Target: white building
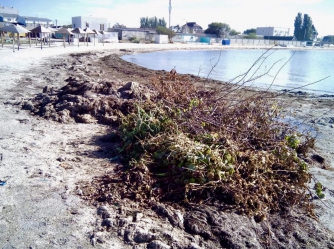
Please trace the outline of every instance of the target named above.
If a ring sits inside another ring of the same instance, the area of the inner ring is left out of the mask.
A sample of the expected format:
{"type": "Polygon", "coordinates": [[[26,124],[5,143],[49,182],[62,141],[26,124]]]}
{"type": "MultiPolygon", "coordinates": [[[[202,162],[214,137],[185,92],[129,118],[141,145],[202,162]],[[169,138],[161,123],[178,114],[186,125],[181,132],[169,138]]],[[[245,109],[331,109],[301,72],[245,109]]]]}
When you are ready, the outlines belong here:
{"type": "Polygon", "coordinates": [[[19,11],[16,9],[12,7],[5,7],[0,5],[0,14],[2,17],[4,22],[22,22],[22,26],[24,22],[25,23],[26,28],[30,30],[38,26],[41,26],[48,27],[53,25],[53,21],[47,18],[32,17],[26,16],[19,16],[19,11]]]}
{"type": "Polygon", "coordinates": [[[289,36],[290,30],[289,28],[273,27],[257,27],[256,31],[256,35],[267,36],[289,36]]]}
{"type": "Polygon", "coordinates": [[[26,28],[30,30],[38,26],[49,27],[53,26],[54,24],[52,20],[47,18],[31,17],[26,16],[22,16],[23,19],[24,17],[26,24],[26,28]]]}
{"type": "Polygon", "coordinates": [[[76,17],[72,17],[72,28],[79,28],[83,29],[87,27],[88,27],[92,30],[103,31],[107,31],[107,18],[91,17],[93,16],[86,17],[82,16],[78,16],[76,17]]]}

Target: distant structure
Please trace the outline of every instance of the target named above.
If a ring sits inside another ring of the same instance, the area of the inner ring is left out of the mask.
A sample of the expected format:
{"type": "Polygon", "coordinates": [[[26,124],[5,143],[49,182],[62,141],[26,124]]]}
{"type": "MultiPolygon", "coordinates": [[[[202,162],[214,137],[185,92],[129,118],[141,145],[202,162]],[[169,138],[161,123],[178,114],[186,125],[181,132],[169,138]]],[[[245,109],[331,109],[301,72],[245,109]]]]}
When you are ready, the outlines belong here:
{"type": "Polygon", "coordinates": [[[12,7],[8,7],[2,6],[0,3],[0,13],[3,14],[12,14],[17,15],[19,14],[18,10],[12,7]]]}
{"type": "Polygon", "coordinates": [[[199,25],[195,23],[197,22],[187,22],[186,24],[181,27],[181,33],[190,34],[203,33],[203,28],[199,25]]]}
{"type": "Polygon", "coordinates": [[[265,36],[289,36],[290,30],[289,28],[273,27],[257,27],[256,30],[256,35],[265,36]]]}
{"type": "Polygon", "coordinates": [[[334,44],[334,35],[326,35],[328,36],[324,36],[322,40],[322,43],[325,44],[334,44]]]}
{"type": "Polygon", "coordinates": [[[312,25],[312,39],[313,41],[317,41],[318,32],[317,31],[314,25],[312,25]]]}
{"type": "Polygon", "coordinates": [[[17,14],[19,13],[17,9],[15,9],[12,7],[8,7],[2,6],[0,3],[0,15],[2,16],[1,21],[4,22],[15,22],[16,20],[19,15],[17,14]]]}
{"type": "Polygon", "coordinates": [[[50,27],[54,25],[53,20],[51,20],[47,18],[31,17],[26,16],[22,17],[25,19],[26,24],[26,28],[30,30],[36,27],[41,26],[46,27],[50,27]]]}
{"type": "Polygon", "coordinates": [[[171,26],[171,11],[172,9],[171,0],[169,0],[169,29],[171,26]]]}
{"type": "Polygon", "coordinates": [[[90,16],[88,17],[82,16],[78,16],[76,17],[72,17],[72,28],[79,28],[84,29],[87,27],[88,27],[92,30],[103,31],[107,31],[108,27],[107,28],[108,23],[107,22],[107,18],[94,17],[90,16]]]}
{"type": "Polygon", "coordinates": [[[53,21],[47,18],[32,17],[26,16],[20,16],[18,10],[12,7],[7,7],[0,5],[0,16],[1,14],[3,20],[1,21],[7,22],[18,23],[22,25],[26,26],[27,29],[32,29],[38,26],[42,26],[46,27],[53,26],[53,21]]]}

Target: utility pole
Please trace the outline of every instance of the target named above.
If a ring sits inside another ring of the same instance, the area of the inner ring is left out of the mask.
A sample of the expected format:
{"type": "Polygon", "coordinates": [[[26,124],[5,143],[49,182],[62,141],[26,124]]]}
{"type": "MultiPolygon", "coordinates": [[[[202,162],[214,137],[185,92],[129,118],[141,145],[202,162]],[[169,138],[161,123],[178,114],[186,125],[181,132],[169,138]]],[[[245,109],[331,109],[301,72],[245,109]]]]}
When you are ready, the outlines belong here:
{"type": "Polygon", "coordinates": [[[169,29],[171,26],[171,11],[172,9],[171,0],[169,0],[169,29]]]}
{"type": "Polygon", "coordinates": [[[57,24],[57,19],[55,20],[56,22],[56,29],[58,25],[57,24]]]}

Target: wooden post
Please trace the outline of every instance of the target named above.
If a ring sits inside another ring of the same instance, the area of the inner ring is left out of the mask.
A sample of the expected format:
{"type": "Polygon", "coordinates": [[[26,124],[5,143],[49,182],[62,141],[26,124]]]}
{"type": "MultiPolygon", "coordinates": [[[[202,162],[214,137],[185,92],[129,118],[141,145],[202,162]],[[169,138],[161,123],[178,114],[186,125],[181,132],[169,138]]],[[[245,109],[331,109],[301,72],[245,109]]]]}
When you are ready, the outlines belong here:
{"type": "Polygon", "coordinates": [[[21,34],[17,33],[17,39],[18,37],[17,43],[18,51],[20,48],[19,49],[20,44],[20,35],[21,34]]]}
{"type": "Polygon", "coordinates": [[[63,43],[65,49],[65,34],[63,34],[63,43]]]}
{"type": "Polygon", "coordinates": [[[15,38],[15,34],[13,32],[13,52],[15,52],[14,42],[15,38]]]}
{"type": "Polygon", "coordinates": [[[28,32],[29,44],[31,48],[31,41],[30,32],[28,32]]]}
{"type": "Polygon", "coordinates": [[[4,41],[4,33],[5,32],[1,31],[1,35],[2,47],[3,49],[4,41]]]}
{"type": "Polygon", "coordinates": [[[42,33],[40,33],[41,45],[41,50],[42,48],[42,33]]]}

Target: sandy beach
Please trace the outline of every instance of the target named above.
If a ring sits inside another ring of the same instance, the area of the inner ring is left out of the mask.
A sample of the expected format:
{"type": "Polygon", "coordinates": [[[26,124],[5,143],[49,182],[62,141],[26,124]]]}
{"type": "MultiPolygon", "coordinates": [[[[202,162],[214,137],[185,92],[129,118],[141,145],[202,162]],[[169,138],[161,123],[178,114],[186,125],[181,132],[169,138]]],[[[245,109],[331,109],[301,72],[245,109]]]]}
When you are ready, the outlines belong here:
{"type": "MultiPolygon", "coordinates": [[[[118,166],[109,161],[109,145],[104,138],[111,130],[110,126],[92,122],[81,123],[71,122],[56,122],[31,114],[28,108],[22,108],[26,101],[45,91],[45,86],[56,88],[64,87],[69,76],[85,79],[109,78],[122,84],[133,81],[142,83],[156,73],[122,61],[119,57],[124,54],[164,50],[191,49],[265,49],[258,47],[209,45],[169,44],[140,44],[121,43],[115,44],[64,47],[57,45],[43,48],[25,45],[18,51],[13,52],[11,45],[0,48],[0,188],[0,248],[180,248],[216,248],[216,244],[199,234],[195,235],[186,230],[183,225],[176,225],[175,220],[183,221],[183,217],[187,217],[187,210],[175,210],[170,207],[160,206],[153,210],[145,210],[137,203],[122,201],[118,202],[128,211],[116,215],[115,206],[90,202],[85,197],[85,192],[93,183],[93,179],[112,172],[118,166]],[[103,65],[101,60],[107,56],[111,56],[108,63],[103,65]],[[133,213],[136,218],[132,220],[133,213]],[[159,213],[164,213],[163,218],[159,213]]],[[[286,222],[295,221],[289,228],[282,218],[275,215],[262,224],[255,223],[252,219],[235,215],[226,215],[223,220],[231,242],[235,240],[235,248],[264,248],[262,239],[266,237],[274,248],[306,248],[334,248],[334,109],[334,97],[320,97],[297,92],[283,94],[278,97],[287,115],[308,126],[312,126],[317,137],[315,149],[309,153],[311,172],[325,187],[326,200],[313,200],[319,221],[312,219],[292,209],[286,222]],[[313,160],[316,156],[320,156],[321,160],[313,160]]]]}

